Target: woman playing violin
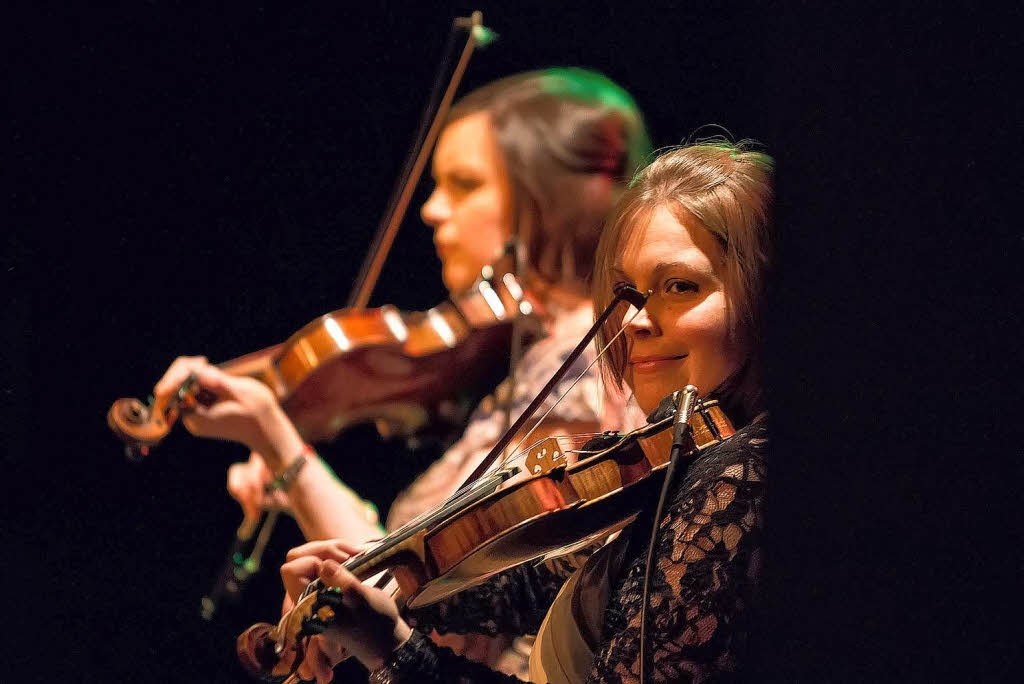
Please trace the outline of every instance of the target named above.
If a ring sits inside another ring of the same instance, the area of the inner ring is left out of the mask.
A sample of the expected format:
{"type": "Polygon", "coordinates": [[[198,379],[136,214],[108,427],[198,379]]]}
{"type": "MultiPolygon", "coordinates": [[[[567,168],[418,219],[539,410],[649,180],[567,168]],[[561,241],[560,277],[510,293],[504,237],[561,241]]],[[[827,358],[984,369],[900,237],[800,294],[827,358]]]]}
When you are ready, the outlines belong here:
{"type": "MultiPolygon", "coordinates": [[[[606,377],[631,389],[640,409],[651,412],[666,395],[690,383],[720,401],[738,430],[732,437],[704,449],[672,485],[658,527],[649,601],[650,680],[670,682],[721,680],[738,672],[748,645],[757,598],[767,435],[762,412],[757,346],[760,296],[768,255],[767,227],[771,201],[771,158],[738,144],[707,142],[667,152],[639,174],[620,201],[601,238],[594,268],[595,309],[601,311],[616,283],[625,282],[650,295],[645,308],[609,320],[598,340],[607,340],[624,325],[625,332],[601,359],[606,377]]],[[[540,629],[530,663],[532,682],[638,682],[639,626],[643,578],[653,511],[649,512],[577,567],[574,560],[518,566],[456,596],[401,616],[391,598],[359,582],[339,565],[353,549],[337,542],[313,542],[292,551],[281,575],[292,601],[313,577],[341,590],[343,600],[333,628],[313,639],[299,673],[320,682],[331,680],[330,665],[343,654],[355,656],[374,673],[370,681],[409,682],[484,682],[509,680],[422,638],[423,630],[524,633],[540,629]]]]}
{"type": "MultiPolygon", "coordinates": [[[[591,307],[587,283],[601,227],[619,193],[651,149],[641,118],[629,94],[603,76],[580,69],[552,69],[506,77],[469,94],[454,106],[441,133],[433,157],[434,190],[420,211],[423,221],[432,227],[446,287],[454,294],[470,288],[485,268],[506,251],[511,238],[515,238],[525,259],[526,287],[540,300],[546,337],[526,350],[516,370],[514,388],[503,386],[478,408],[462,438],[393,503],[386,525],[390,530],[444,500],[475,467],[500,434],[507,420],[503,403],[514,420],[591,323],[591,307]]],[[[189,374],[196,373],[200,387],[213,392],[219,401],[182,417],[186,427],[196,435],[239,441],[253,450],[248,463],[231,466],[227,488],[251,515],[267,504],[289,508],[308,539],[341,538],[354,545],[382,534],[375,510],[333,477],[321,461],[313,456],[292,424],[262,383],[222,372],[199,357],[185,357],[175,361],[154,389],[158,398],[176,390],[189,374]],[[288,472],[296,473],[268,499],[264,487],[288,472]]],[[[595,368],[552,413],[546,430],[557,433],[593,431],[600,428],[601,394],[595,368]]],[[[472,654],[480,660],[494,661],[493,645],[472,654]]],[[[577,375],[594,357],[579,359],[577,375]]]]}

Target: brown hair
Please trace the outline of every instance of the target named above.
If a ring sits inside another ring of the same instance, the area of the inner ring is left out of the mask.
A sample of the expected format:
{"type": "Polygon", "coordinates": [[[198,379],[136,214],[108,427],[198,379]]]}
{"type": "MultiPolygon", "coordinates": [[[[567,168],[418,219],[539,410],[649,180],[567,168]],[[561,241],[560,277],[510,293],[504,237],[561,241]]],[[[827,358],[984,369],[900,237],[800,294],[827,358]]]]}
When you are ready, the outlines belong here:
{"type": "MultiPolygon", "coordinates": [[[[768,155],[748,149],[750,145],[714,139],[671,150],[661,155],[637,175],[609,218],[597,249],[593,293],[595,310],[601,312],[613,298],[611,276],[616,258],[629,237],[646,225],[659,207],[666,207],[682,222],[692,216],[714,236],[723,249],[725,264],[724,285],[728,300],[731,335],[749,349],[748,361],[737,376],[726,382],[748,416],[760,409],[760,366],[756,342],[760,329],[760,313],[764,276],[770,258],[768,229],[773,198],[772,183],[773,160],[768,155]]],[[[600,359],[605,380],[621,388],[629,353],[625,337],[619,337],[600,359]]],[[[622,326],[622,314],[609,319],[597,337],[599,348],[604,346],[622,326]]]]}
{"type": "Polygon", "coordinates": [[[465,96],[451,109],[449,122],[480,111],[489,113],[511,183],[513,231],[523,243],[531,269],[547,281],[581,288],[591,274],[594,253],[605,218],[629,179],[650,154],[650,142],[635,102],[623,89],[601,74],[578,68],[558,68],[523,73],[495,81],[465,96]]]}

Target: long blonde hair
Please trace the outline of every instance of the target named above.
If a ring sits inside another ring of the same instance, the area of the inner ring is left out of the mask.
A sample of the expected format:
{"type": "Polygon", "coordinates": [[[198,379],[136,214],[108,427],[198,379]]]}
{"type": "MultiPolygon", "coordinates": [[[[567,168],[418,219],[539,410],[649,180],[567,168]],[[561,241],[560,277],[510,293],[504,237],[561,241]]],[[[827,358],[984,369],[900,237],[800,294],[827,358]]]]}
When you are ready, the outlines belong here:
{"type": "MultiPolygon", "coordinates": [[[[717,239],[723,249],[725,264],[724,285],[729,304],[730,335],[749,350],[748,361],[730,385],[747,414],[751,415],[760,408],[760,362],[757,342],[760,330],[762,289],[770,255],[768,232],[773,195],[772,182],[774,162],[768,155],[750,149],[750,144],[711,139],[667,151],[638,173],[610,216],[598,244],[594,268],[593,295],[595,311],[601,312],[613,298],[612,272],[617,256],[632,234],[644,228],[658,208],[666,207],[682,222],[688,213],[717,239]]],[[[605,381],[621,388],[629,353],[625,337],[620,337],[600,360],[605,381]]],[[[598,334],[597,341],[600,349],[622,325],[622,315],[611,317],[598,334]]]]}

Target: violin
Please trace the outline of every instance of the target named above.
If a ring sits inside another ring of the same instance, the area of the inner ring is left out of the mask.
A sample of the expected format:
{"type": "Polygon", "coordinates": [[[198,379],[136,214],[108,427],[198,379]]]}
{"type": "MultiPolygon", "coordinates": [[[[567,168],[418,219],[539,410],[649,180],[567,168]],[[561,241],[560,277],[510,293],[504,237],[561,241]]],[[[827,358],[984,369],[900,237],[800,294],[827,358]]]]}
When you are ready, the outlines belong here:
{"type": "MultiPolygon", "coordinates": [[[[391,306],[369,309],[344,309],[321,316],[295,333],[285,342],[219,365],[228,374],[251,376],[270,387],[304,439],[311,442],[327,441],[352,424],[373,421],[384,435],[411,435],[444,410],[453,387],[469,388],[501,360],[507,359],[513,324],[523,319],[539,335],[536,317],[542,305],[522,287],[512,272],[499,276],[488,266],[475,286],[470,290],[424,312],[403,313],[391,306]]],[[[188,380],[173,394],[147,405],[134,398],[118,399],[108,410],[107,421],[131,454],[144,455],[167,435],[181,413],[201,402],[210,403],[214,398],[198,390],[193,379],[188,380]]]]}
{"type": "MultiPolygon", "coordinates": [[[[373,422],[383,437],[420,434],[426,425],[458,424],[464,413],[453,398],[456,389],[469,405],[497,383],[496,371],[504,375],[513,342],[538,338],[542,332],[538,315],[544,311],[538,299],[522,288],[512,272],[497,277],[489,265],[472,289],[426,311],[404,313],[391,306],[369,309],[344,309],[321,316],[296,332],[285,342],[219,365],[225,372],[252,377],[268,385],[306,442],[329,441],[351,425],[373,422]]],[[[127,456],[137,461],[166,436],[182,413],[200,403],[209,405],[217,399],[189,378],[172,394],[147,404],[133,398],[118,399],[107,413],[108,425],[124,444],[127,456]]],[[[203,619],[211,620],[222,597],[237,597],[244,582],[259,569],[262,556],[280,511],[273,510],[243,519],[213,588],[200,600],[203,619]]]]}
{"type": "MultiPolygon", "coordinates": [[[[631,523],[656,496],[668,469],[673,426],[678,428],[673,394],[652,414],[647,425],[626,434],[606,433],[546,438],[460,490],[441,506],[402,527],[343,564],[363,581],[386,570],[395,578],[407,608],[425,606],[477,584],[515,565],[572,551],[601,540],[631,523]]],[[[342,596],[315,579],[276,626],[264,622],[252,626],[238,638],[237,648],[241,664],[252,674],[268,681],[290,681],[302,659],[305,639],[329,628],[342,596]]],[[[686,454],[692,455],[730,436],[736,432],[716,401],[697,401],[689,415],[686,454]]]]}
{"type": "MultiPolygon", "coordinates": [[[[454,18],[441,74],[453,56],[458,33],[465,33],[465,41],[446,87],[442,92],[440,74],[422,118],[420,129],[356,280],[346,308],[321,317],[299,330],[284,343],[223,363],[219,368],[231,374],[252,376],[270,387],[306,441],[314,442],[330,440],[347,426],[373,419],[382,433],[410,435],[425,424],[443,397],[440,387],[464,386],[479,379],[479,370],[492,367],[491,358],[508,358],[509,324],[537,311],[537,302],[522,290],[521,262],[496,278],[495,267],[486,267],[473,290],[423,313],[402,314],[393,307],[365,308],[475,47],[492,42],[495,34],[482,25],[482,15],[478,10],[469,17],[454,18]]],[[[167,434],[179,416],[199,403],[211,403],[215,398],[196,390],[194,379],[189,379],[172,395],[147,405],[136,399],[118,399],[107,412],[108,426],[124,441],[129,458],[143,456],[167,434]]]]}

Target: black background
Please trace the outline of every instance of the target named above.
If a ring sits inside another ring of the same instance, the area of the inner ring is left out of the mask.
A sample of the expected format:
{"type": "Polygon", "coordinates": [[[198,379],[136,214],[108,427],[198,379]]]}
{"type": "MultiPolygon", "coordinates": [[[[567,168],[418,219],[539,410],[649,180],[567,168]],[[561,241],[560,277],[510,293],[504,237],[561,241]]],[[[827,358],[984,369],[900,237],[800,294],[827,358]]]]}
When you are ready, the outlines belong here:
{"type": "MultiPolygon", "coordinates": [[[[9,570],[5,654],[23,681],[244,681],[232,649],[238,630],[277,614],[280,589],[274,568],[300,536],[292,523],[282,525],[244,604],[226,608],[213,624],[200,621],[197,602],[213,580],[241,513],[224,491],[225,468],[245,450],[175,433],[141,465],[126,464],[102,417],[113,398],[145,395],[175,355],[200,353],[219,361],[275,343],[318,315],[342,305],[414,132],[452,16],[475,8],[457,3],[386,3],[358,8],[339,3],[262,4],[237,2],[200,10],[170,1],[128,7],[11,13],[7,25],[12,102],[4,248],[4,564],[9,570]]],[[[757,138],[778,161],[777,259],[766,339],[778,448],[774,463],[767,590],[770,609],[754,663],[764,681],[933,681],[963,673],[1008,678],[1013,647],[1005,605],[1016,592],[1012,514],[1020,448],[1001,433],[1000,410],[1019,395],[1012,364],[1019,293],[1007,256],[1019,255],[1019,103],[1012,89],[1018,17],[895,6],[817,9],[814,5],[623,3],[479,3],[501,42],[475,55],[462,91],[516,71],[554,65],[591,66],[621,83],[636,97],[658,146],[679,143],[702,124],[723,124],[737,137],[757,138]],[[992,588],[1008,597],[1002,608],[984,599],[992,588]]],[[[382,444],[364,429],[322,450],[343,477],[382,507],[433,455],[382,444]]],[[[444,294],[428,231],[412,213],[372,301],[413,309],[430,307],[444,294]]]]}

